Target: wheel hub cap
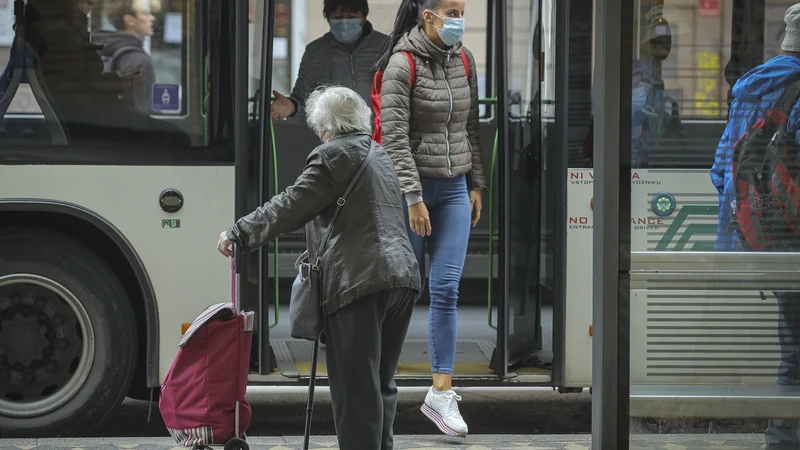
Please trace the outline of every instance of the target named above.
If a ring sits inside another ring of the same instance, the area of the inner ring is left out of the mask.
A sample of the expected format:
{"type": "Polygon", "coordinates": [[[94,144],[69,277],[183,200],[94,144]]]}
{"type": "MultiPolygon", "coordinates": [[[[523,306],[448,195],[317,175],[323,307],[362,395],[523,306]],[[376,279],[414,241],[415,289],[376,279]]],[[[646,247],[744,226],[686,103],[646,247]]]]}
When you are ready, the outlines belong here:
{"type": "Polygon", "coordinates": [[[88,378],[94,353],[94,335],[88,315],[79,300],[61,284],[41,276],[30,274],[15,274],[0,277],[0,414],[16,417],[30,417],[44,414],[60,407],[74,396],[88,378]]]}

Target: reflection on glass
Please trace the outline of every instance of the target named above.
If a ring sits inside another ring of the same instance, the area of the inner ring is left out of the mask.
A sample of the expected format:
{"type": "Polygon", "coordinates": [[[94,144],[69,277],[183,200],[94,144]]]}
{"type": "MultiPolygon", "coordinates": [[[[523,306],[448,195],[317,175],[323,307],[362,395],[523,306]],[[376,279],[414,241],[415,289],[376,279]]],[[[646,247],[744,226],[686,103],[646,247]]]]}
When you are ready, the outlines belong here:
{"type": "Polygon", "coordinates": [[[117,149],[138,144],[138,152],[166,147],[176,149],[208,145],[228,133],[210,125],[209,118],[219,119],[230,112],[213,110],[218,106],[210,78],[210,60],[202,54],[204,32],[196,9],[200,4],[208,14],[212,4],[183,1],[125,0],[106,0],[87,3],[74,0],[30,0],[20,17],[14,17],[13,1],[0,4],[0,26],[7,26],[0,35],[0,66],[4,68],[0,92],[11,102],[2,112],[3,121],[0,138],[18,145],[77,145],[81,147],[112,144],[117,149]],[[20,24],[15,30],[10,24],[20,24]]]}
{"type": "Polygon", "coordinates": [[[786,131],[777,135],[768,126],[760,135],[751,129],[770,110],[785,88],[800,77],[800,53],[793,55],[782,30],[794,27],[789,1],[741,2],[670,0],[640,0],[634,13],[633,134],[631,210],[632,267],[631,282],[631,412],[633,433],[666,433],[676,444],[692,449],[712,433],[746,433],[734,438],[720,438],[721,444],[738,448],[797,449],[800,441],[797,427],[800,416],[797,368],[800,363],[798,309],[800,259],[778,252],[796,252],[800,246],[791,245],[794,230],[791,209],[794,193],[791,161],[796,159],[800,113],[794,100],[788,101],[786,131]],[[649,92],[645,96],[636,80],[639,73],[649,92]],[[770,154],[768,144],[773,138],[776,151],[770,154]],[[637,123],[644,123],[636,141],[637,123]],[[787,170],[775,162],[787,161],[787,170]],[[742,139],[749,128],[751,139],[742,139]]]}

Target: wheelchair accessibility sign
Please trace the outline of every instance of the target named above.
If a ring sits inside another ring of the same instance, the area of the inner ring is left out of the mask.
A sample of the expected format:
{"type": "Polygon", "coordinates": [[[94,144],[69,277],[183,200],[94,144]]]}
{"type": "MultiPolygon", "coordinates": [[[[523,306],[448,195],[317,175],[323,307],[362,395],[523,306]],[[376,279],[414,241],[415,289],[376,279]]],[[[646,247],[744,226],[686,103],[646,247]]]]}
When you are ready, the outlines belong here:
{"type": "Polygon", "coordinates": [[[154,84],[152,94],[152,108],[154,112],[169,113],[177,113],[180,111],[181,99],[181,92],[179,84],[154,84]]]}

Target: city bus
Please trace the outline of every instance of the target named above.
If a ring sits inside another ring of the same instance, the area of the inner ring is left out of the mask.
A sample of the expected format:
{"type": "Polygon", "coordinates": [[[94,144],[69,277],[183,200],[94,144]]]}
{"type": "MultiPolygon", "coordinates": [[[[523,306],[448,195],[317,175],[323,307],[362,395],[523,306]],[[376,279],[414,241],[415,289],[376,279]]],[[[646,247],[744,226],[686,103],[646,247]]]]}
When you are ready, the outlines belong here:
{"type": "MultiPolygon", "coordinates": [[[[206,306],[230,299],[230,263],[214,248],[219,232],[293,182],[318,138],[299,121],[270,122],[267,111],[273,90],[289,93],[306,45],[326,32],[321,0],[152,0],[143,2],[157,20],[152,34],[141,39],[157,73],[146,112],[121,101],[124,80],[104,70],[101,36],[116,31],[101,0],[19,0],[0,3],[0,61],[5,63],[0,90],[0,436],[79,436],[97,432],[126,397],[155,401],[184,329],[206,306]]],[[[476,57],[481,93],[482,157],[492,184],[484,195],[485,214],[472,233],[461,288],[455,386],[550,387],[573,393],[592,386],[592,272],[593,180],[591,138],[594,49],[593,0],[469,0],[465,43],[476,57]]],[[[696,275],[730,280],[741,292],[730,296],[702,287],[680,290],[681,281],[658,276],[676,267],[689,271],[709,266],[716,231],[717,197],[708,174],[726,120],[728,89],[738,76],[775,54],[787,1],[635,0],[634,54],[648,70],[652,116],[666,128],[647,137],[646,163],[631,171],[631,414],[685,417],[798,417],[798,392],[774,387],[779,359],[775,299],[762,299],[747,279],[722,271],[696,275]],[[662,51],[669,35],[667,55],[653,51],[653,36],[662,51]]],[[[286,321],[293,262],[304,247],[301,233],[293,233],[239,259],[243,308],[257,312],[249,381],[253,385],[302,385],[309,382],[311,343],[290,338],[286,321]]],[[[416,308],[396,377],[401,386],[430,384],[425,299],[416,308]]],[[[368,18],[377,31],[390,32],[397,4],[373,4],[368,18]]],[[[317,371],[324,385],[326,372],[323,354],[317,371]]],[[[800,264],[787,259],[782,266],[797,272],[800,264]]]]}

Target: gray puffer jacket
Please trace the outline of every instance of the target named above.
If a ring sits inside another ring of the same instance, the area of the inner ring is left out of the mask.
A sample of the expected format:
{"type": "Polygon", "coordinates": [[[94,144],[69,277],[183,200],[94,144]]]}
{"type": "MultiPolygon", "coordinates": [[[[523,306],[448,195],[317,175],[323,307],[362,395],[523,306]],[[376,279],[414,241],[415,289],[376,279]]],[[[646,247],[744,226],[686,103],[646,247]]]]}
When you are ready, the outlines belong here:
{"type": "Polygon", "coordinates": [[[467,174],[472,189],[484,189],[486,185],[480,150],[478,90],[476,69],[473,56],[459,43],[449,49],[442,49],[433,44],[420,27],[416,27],[400,38],[384,72],[381,90],[381,113],[382,143],[394,161],[403,194],[422,194],[419,176],[442,178],[467,174]],[[400,51],[409,51],[414,58],[416,71],[415,86],[411,87],[409,60],[400,51]],[[470,68],[469,80],[460,54],[465,50],[470,68]]]}
{"type": "MultiPolygon", "coordinates": [[[[320,264],[323,276],[323,311],[327,317],[358,299],[379,291],[396,288],[420,289],[421,283],[419,268],[406,231],[402,200],[394,165],[381,145],[376,144],[375,153],[351,192],[336,221],[320,264]]],[[[329,226],[338,199],[344,192],[366,156],[372,141],[369,134],[352,134],[335,138],[311,151],[303,171],[294,184],[248,215],[238,220],[228,232],[228,237],[246,251],[258,248],[278,236],[295,230],[305,225],[309,255],[312,260],[318,253],[320,242],[329,226]]]]}
{"type": "Polygon", "coordinates": [[[371,24],[367,21],[363,27],[362,38],[352,53],[339,43],[329,32],[307,45],[299,67],[298,76],[290,97],[296,106],[295,120],[305,120],[304,109],[304,103],[309,94],[322,85],[334,84],[350,88],[359,94],[370,106],[371,102],[370,94],[373,81],[373,74],[372,67],[380,56],[381,52],[388,41],[388,36],[373,29],[371,24]]]}

